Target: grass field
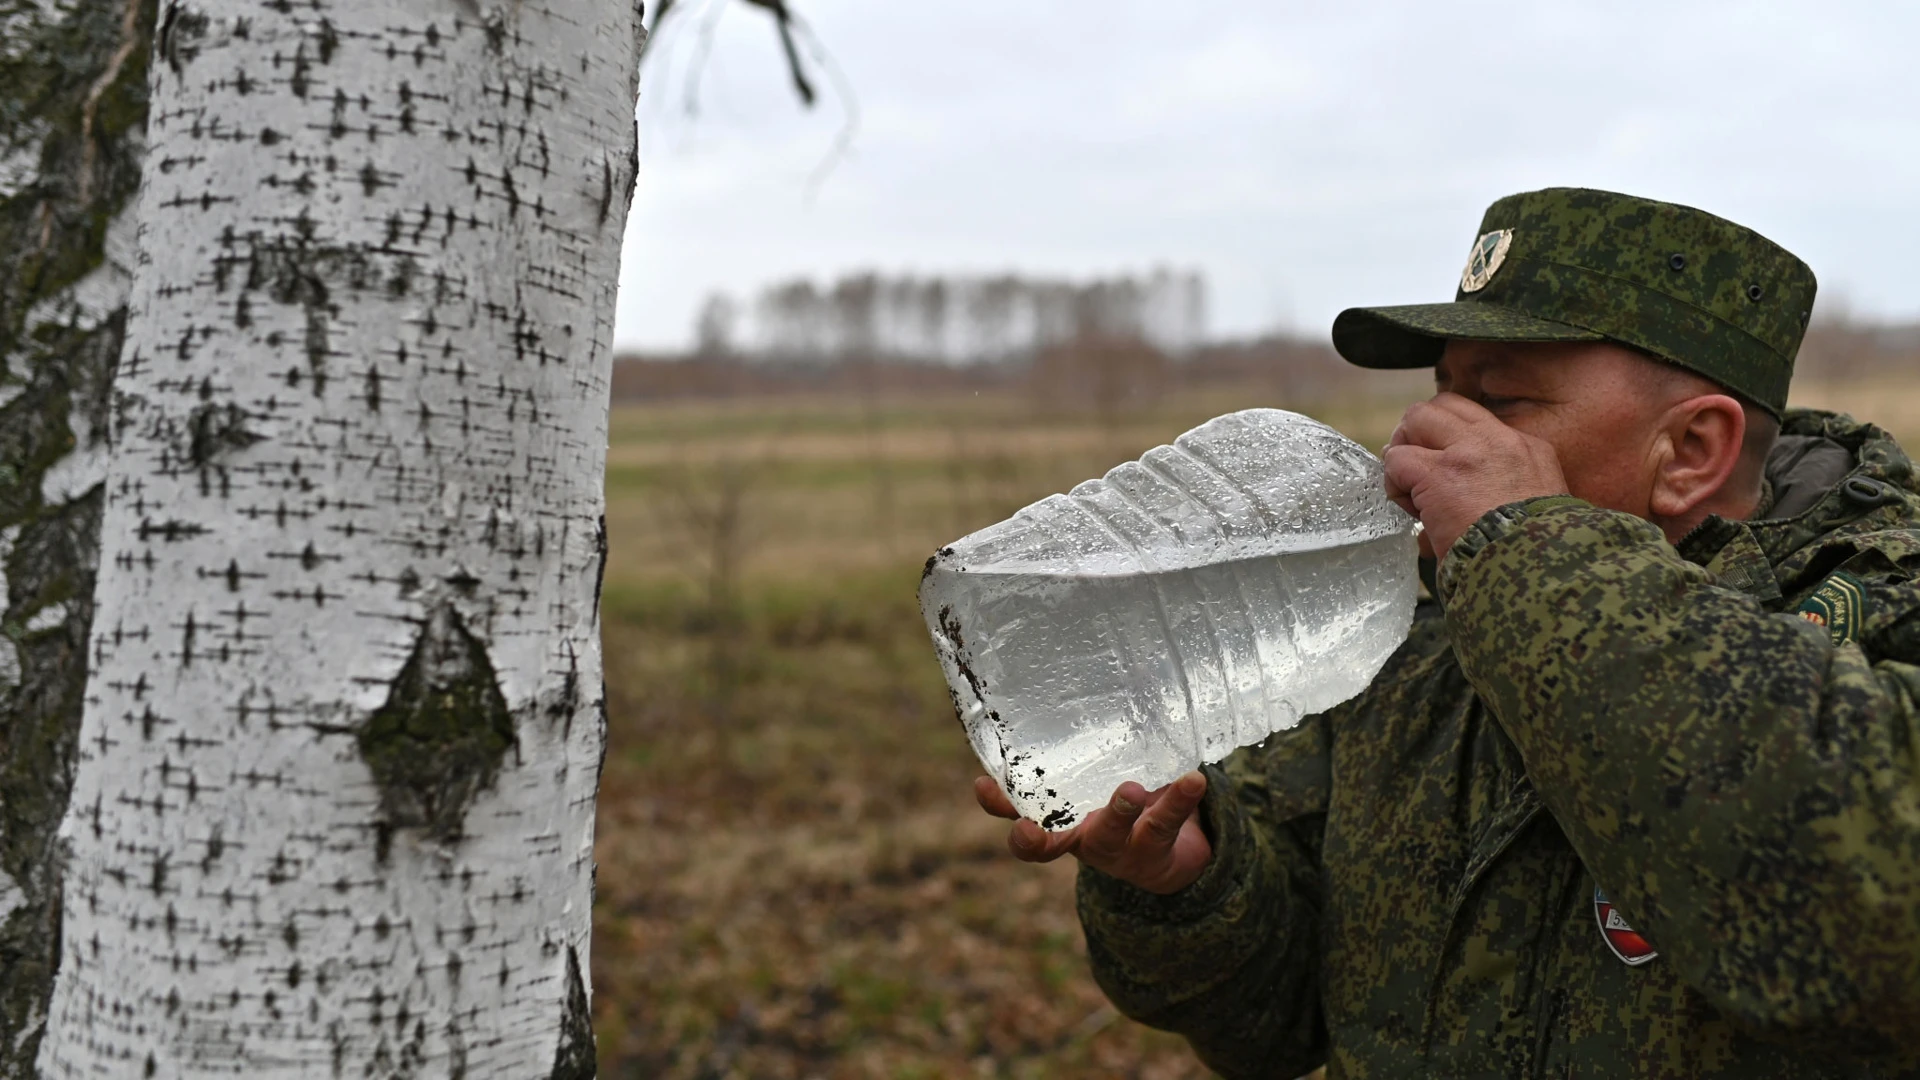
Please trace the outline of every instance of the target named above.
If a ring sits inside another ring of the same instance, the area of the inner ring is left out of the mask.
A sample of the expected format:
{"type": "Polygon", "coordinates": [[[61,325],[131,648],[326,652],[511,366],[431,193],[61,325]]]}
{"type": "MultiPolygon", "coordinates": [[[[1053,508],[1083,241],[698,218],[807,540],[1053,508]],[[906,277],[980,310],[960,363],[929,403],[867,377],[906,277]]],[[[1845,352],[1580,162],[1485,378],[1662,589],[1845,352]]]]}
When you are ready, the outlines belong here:
{"type": "MultiPolygon", "coordinates": [[[[1072,904],[1072,866],[1026,867],[1004,854],[1004,827],[973,807],[968,784],[977,770],[955,723],[913,598],[920,566],[935,547],[1139,453],[1222,411],[1262,404],[1307,410],[1377,448],[1420,383],[1409,380],[1374,402],[1282,402],[1237,393],[1169,397],[1149,412],[1105,417],[1053,413],[1025,398],[890,402],[776,400],[617,408],[608,468],[610,554],[604,604],[611,733],[600,806],[594,970],[602,1075],[621,1078],[1199,1077],[1205,1075],[1180,1040],[1119,1019],[1091,982],[1072,904]]],[[[1920,394],[1891,383],[1804,389],[1802,403],[1843,408],[1920,440],[1920,394]]]]}

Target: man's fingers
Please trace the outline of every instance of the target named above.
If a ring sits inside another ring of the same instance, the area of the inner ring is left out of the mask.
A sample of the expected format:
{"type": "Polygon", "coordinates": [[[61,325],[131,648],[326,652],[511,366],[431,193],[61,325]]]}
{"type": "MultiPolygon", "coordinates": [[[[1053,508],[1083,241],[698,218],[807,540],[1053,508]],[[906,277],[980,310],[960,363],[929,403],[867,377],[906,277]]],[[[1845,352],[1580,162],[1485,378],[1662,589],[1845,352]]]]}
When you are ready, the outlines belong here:
{"type": "MultiPolygon", "coordinates": [[[[1409,514],[1418,517],[1418,511],[1409,488],[1397,483],[1393,475],[1387,474],[1384,480],[1385,493],[1389,500],[1399,506],[1409,514]]],[[[1396,448],[1388,448],[1388,453],[1392,452],[1396,448]]]]}
{"type": "Polygon", "coordinates": [[[1170,786],[1165,795],[1145,811],[1136,829],[1136,836],[1149,840],[1158,846],[1170,848],[1179,834],[1181,827],[1201,801],[1206,789],[1205,775],[1196,771],[1187,773],[1170,786]]]}
{"type": "Polygon", "coordinates": [[[1079,851],[1085,857],[1101,863],[1115,859],[1123,854],[1135,823],[1148,804],[1150,796],[1140,784],[1128,780],[1116,789],[1107,806],[1091,814],[1080,826],[1081,836],[1079,851]]]}
{"type": "Polygon", "coordinates": [[[1019,818],[1019,814],[1006,795],[992,778],[987,776],[976,777],[973,786],[977,801],[983,810],[994,816],[1010,820],[1019,818]]]}
{"type": "Polygon", "coordinates": [[[1436,448],[1443,448],[1453,443],[1473,425],[1475,419],[1462,413],[1450,402],[1442,401],[1442,397],[1470,405],[1472,404],[1457,395],[1438,395],[1432,400],[1416,403],[1408,408],[1404,414],[1397,432],[1401,445],[1436,448]]]}
{"type": "Polygon", "coordinates": [[[1404,444],[1386,448],[1382,458],[1384,468],[1388,497],[1413,514],[1412,497],[1443,452],[1421,445],[1404,444]]]}
{"type": "Polygon", "coordinates": [[[1142,808],[1150,806],[1159,801],[1172,786],[1170,783],[1148,791],[1136,783],[1130,781],[1122,784],[1120,790],[1139,789],[1137,802],[1142,808]]]}
{"type": "Polygon", "coordinates": [[[1052,834],[1030,820],[1022,819],[1017,821],[1010,831],[1008,841],[1011,854],[1023,861],[1039,863],[1051,862],[1075,850],[1082,834],[1079,828],[1052,834]]]}
{"type": "Polygon", "coordinates": [[[1501,422],[1489,409],[1475,401],[1462,395],[1450,392],[1439,392],[1425,403],[1454,417],[1467,424],[1475,424],[1491,421],[1497,423],[1501,422]]]}

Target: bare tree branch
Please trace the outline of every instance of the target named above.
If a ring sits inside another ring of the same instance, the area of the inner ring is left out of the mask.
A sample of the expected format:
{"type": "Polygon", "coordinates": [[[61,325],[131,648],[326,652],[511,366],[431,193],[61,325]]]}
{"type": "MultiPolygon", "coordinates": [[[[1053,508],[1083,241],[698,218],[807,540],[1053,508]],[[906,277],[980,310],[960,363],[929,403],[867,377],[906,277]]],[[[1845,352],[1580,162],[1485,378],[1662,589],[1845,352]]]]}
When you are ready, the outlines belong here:
{"type": "Polygon", "coordinates": [[[750,5],[762,8],[770,13],[775,20],[796,92],[806,106],[811,107],[816,101],[816,92],[806,74],[794,36],[794,25],[797,20],[784,0],[742,0],[750,5]]]}
{"type": "MultiPolygon", "coordinates": [[[[794,14],[785,0],[740,0],[750,5],[767,11],[775,21],[796,94],[805,106],[811,107],[816,103],[818,95],[798,45],[795,33],[796,25],[804,29],[804,23],[794,14]]],[[[681,7],[680,0],[660,0],[649,35],[656,36],[669,18],[681,7]]]]}

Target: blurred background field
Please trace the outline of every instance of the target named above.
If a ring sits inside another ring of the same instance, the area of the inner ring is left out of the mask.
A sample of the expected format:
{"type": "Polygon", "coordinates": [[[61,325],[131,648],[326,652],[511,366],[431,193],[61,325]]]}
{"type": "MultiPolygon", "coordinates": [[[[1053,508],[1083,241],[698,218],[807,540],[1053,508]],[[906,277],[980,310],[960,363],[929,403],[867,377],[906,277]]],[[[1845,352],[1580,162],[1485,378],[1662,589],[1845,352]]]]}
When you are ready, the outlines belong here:
{"type": "Polygon", "coordinates": [[[1908,281],[1918,219],[1904,208],[1919,164],[1902,107],[1910,13],[1885,4],[1792,5],[1730,19],[1724,5],[1510,6],[1499,13],[1499,63],[1488,63],[1487,19],[1453,4],[995,3],[958,5],[672,0],[677,21],[650,44],[640,110],[643,170],[629,222],[614,338],[632,353],[615,366],[604,618],[612,730],[601,799],[593,998],[604,1074],[621,1078],[1202,1077],[1183,1042],[1118,1019],[1091,982],[1072,902],[1073,866],[1025,867],[1004,852],[1004,827],[971,805],[972,759],[952,714],[913,595],[923,561],[936,547],[1232,409],[1269,404],[1315,414],[1377,449],[1426,378],[1354,371],[1331,354],[1324,329],[1346,304],[1445,298],[1484,206],[1506,192],[1569,182],[1697,205],[1759,229],[1809,261],[1824,282],[1797,379],[1800,403],[1848,410],[1920,442],[1920,333],[1908,281]],[[1722,94],[1675,91],[1741,85],[1737,109],[1722,94]]]}
{"type": "MultiPolygon", "coordinates": [[[[1323,344],[1290,340],[1170,348],[1143,334],[1078,332],[994,363],[930,362],[843,348],[798,358],[742,355],[711,340],[698,355],[628,359],[618,368],[607,481],[610,552],[604,597],[611,736],[601,798],[594,965],[602,1073],[618,1078],[1196,1077],[1206,1075],[1179,1040],[1117,1018],[1091,981],[1072,904],[1073,867],[1019,865],[1004,852],[1004,827],[973,807],[968,784],[977,771],[952,713],[913,599],[922,562],[938,546],[1234,408],[1276,405],[1314,414],[1377,450],[1407,402],[1426,393],[1427,373],[1367,374],[1344,368],[1323,344]]],[[[1826,326],[1810,338],[1798,401],[1852,412],[1920,441],[1920,386],[1902,333],[1826,326]]]]}

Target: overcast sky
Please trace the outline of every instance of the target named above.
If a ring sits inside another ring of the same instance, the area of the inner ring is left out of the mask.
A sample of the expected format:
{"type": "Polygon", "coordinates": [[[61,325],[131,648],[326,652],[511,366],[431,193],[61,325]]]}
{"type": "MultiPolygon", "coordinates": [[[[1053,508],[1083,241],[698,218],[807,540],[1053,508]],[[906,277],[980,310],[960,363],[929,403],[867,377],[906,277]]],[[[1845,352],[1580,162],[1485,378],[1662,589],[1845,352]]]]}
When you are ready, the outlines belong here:
{"type": "Polygon", "coordinates": [[[1084,276],[1167,265],[1204,270],[1212,287],[1212,332],[1233,336],[1282,327],[1321,336],[1346,305],[1449,299],[1484,206],[1505,193],[1555,185],[1602,187],[1697,205],[1758,229],[1811,263],[1821,282],[1821,307],[1895,319],[1920,316],[1920,5],[1901,2],[1434,3],[1429,0],[1305,4],[1263,0],[793,0],[844,75],[859,118],[850,147],[821,179],[847,114],[831,84],[811,114],[793,102],[771,26],[759,11],[730,0],[683,0],[689,17],[662,35],[648,61],[640,110],[641,172],[625,244],[616,339],[622,347],[682,347],[702,298],[717,289],[747,300],[768,280],[874,268],[891,272],[1019,272],[1084,276]],[[708,3],[718,12],[692,115],[687,91],[708,3]]]}

